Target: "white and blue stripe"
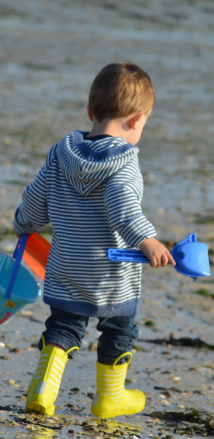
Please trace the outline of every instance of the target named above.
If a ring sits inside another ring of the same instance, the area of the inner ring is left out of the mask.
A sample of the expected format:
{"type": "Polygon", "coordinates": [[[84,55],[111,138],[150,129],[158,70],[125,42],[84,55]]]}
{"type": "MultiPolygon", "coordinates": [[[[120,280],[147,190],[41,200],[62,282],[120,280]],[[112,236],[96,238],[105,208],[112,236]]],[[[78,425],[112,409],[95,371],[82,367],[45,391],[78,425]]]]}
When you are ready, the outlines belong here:
{"type": "Polygon", "coordinates": [[[16,211],[14,227],[19,234],[36,232],[44,225],[51,222],[53,226],[52,247],[48,261],[44,285],[44,299],[45,303],[66,311],[78,314],[101,317],[137,314],[141,289],[141,264],[108,262],[105,251],[109,248],[122,248],[137,247],[141,241],[156,235],[153,225],[146,219],[141,210],[141,201],[143,194],[143,180],[139,169],[137,155],[138,149],[121,138],[106,137],[98,140],[84,140],[82,131],[73,131],[50,150],[45,164],[34,181],[26,189],[23,194],[23,202],[16,211]]]}

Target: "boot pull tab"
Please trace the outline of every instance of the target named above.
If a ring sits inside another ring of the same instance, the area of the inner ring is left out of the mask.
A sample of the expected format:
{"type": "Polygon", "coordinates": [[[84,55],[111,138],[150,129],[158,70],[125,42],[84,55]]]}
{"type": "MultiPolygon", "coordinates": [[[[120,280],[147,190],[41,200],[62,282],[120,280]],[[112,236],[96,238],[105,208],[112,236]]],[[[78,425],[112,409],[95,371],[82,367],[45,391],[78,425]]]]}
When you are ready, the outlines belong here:
{"type": "Polygon", "coordinates": [[[125,356],[129,355],[130,357],[128,361],[127,362],[127,368],[130,362],[132,357],[132,353],[131,352],[127,352],[125,353],[124,353],[117,357],[114,361],[112,365],[115,369],[116,366],[118,361],[125,356]]]}
{"type": "Polygon", "coordinates": [[[75,346],[66,351],[66,355],[67,354],[72,351],[75,350],[79,351],[79,347],[75,346]]]}
{"type": "Polygon", "coordinates": [[[42,340],[42,350],[45,346],[45,339],[44,335],[41,336],[42,340]]]}

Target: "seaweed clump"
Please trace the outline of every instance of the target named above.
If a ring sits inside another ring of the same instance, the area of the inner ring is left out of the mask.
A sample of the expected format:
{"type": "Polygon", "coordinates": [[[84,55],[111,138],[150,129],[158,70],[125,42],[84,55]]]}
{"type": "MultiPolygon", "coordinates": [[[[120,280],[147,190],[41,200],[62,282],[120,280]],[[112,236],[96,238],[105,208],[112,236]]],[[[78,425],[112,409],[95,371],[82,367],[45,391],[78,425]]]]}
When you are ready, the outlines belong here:
{"type": "Polygon", "coordinates": [[[187,409],[183,412],[179,411],[179,412],[174,411],[164,412],[159,412],[155,411],[151,413],[151,417],[166,421],[167,422],[167,426],[173,428],[173,433],[182,434],[192,434],[204,436],[209,437],[214,437],[214,417],[206,412],[204,411],[199,411],[193,408],[191,409],[187,409]]]}

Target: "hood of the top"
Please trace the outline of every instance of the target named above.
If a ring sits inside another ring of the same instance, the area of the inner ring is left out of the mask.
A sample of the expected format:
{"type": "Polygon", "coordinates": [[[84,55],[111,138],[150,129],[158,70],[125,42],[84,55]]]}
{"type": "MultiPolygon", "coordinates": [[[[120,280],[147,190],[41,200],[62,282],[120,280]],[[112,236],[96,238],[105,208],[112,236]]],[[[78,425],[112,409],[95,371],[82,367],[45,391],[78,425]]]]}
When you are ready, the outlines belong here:
{"type": "Polygon", "coordinates": [[[93,190],[114,173],[131,161],[138,152],[138,148],[128,143],[121,137],[106,137],[101,139],[89,140],[83,138],[85,132],[77,131],[73,131],[66,136],[58,145],[57,150],[57,155],[60,168],[64,176],[75,189],[78,192],[82,195],[86,196],[93,190]]]}

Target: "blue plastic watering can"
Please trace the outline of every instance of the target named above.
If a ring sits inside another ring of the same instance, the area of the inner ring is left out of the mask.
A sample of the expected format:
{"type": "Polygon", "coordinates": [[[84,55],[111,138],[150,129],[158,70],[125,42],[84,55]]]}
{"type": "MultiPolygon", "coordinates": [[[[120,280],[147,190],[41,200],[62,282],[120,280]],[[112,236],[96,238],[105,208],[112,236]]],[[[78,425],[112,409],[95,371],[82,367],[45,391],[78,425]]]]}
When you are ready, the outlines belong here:
{"type": "Polygon", "coordinates": [[[0,253],[0,327],[7,322],[26,305],[36,302],[41,296],[41,291],[40,286],[26,268],[21,265],[22,258],[27,241],[28,235],[22,235],[20,245],[16,247],[13,257],[0,253]]]}
{"type": "MultiPolygon", "coordinates": [[[[197,237],[196,233],[191,233],[186,239],[178,243],[173,249],[171,253],[176,263],[174,267],[178,272],[184,275],[192,277],[195,282],[199,277],[210,276],[210,270],[208,252],[208,248],[205,243],[197,242],[197,237]]],[[[150,263],[149,259],[139,250],[119,249],[109,249],[106,253],[108,259],[112,262],[123,262],[146,263],[150,263]]]]}

